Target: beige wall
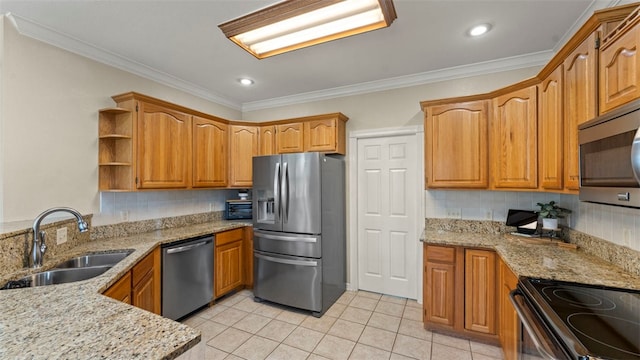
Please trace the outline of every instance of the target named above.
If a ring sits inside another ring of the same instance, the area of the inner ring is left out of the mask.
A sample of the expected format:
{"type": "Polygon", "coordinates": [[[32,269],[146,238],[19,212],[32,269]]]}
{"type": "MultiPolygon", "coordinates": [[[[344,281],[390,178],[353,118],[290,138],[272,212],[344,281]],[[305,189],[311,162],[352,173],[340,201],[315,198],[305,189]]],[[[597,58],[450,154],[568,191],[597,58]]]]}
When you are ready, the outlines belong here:
{"type": "Polygon", "coordinates": [[[8,20],[2,23],[2,37],[4,54],[1,58],[0,76],[2,87],[0,117],[3,165],[0,169],[0,202],[0,222],[32,219],[40,212],[52,206],[71,206],[84,213],[99,213],[99,194],[97,190],[97,110],[115,105],[109,96],[130,91],[135,91],[176,103],[225,118],[241,118],[241,112],[208,101],[77,55],[18,34],[8,20]]]}

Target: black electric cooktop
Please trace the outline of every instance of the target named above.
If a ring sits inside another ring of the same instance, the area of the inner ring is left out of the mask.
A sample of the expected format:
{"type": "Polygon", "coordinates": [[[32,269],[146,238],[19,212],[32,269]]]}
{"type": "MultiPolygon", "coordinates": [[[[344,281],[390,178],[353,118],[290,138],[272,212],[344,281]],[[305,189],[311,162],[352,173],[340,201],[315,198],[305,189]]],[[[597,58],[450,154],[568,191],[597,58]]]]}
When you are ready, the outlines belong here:
{"type": "Polygon", "coordinates": [[[624,289],[539,279],[524,279],[523,283],[527,291],[533,298],[536,305],[569,351],[578,359],[582,358],[635,360],[640,359],[640,291],[624,289]]]}

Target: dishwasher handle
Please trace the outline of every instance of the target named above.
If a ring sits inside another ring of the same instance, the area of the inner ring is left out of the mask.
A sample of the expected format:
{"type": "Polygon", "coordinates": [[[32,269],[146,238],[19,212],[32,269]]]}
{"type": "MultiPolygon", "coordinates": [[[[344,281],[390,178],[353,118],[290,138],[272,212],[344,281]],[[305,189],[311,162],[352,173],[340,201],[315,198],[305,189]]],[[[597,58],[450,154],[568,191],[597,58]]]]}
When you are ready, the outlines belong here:
{"type": "Polygon", "coordinates": [[[172,248],[166,249],[166,253],[169,254],[173,254],[185,252],[193,249],[199,247],[206,245],[212,242],[212,240],[206,240],[208,241],[204,241],[197,243],[188,245],[172,248]]]}

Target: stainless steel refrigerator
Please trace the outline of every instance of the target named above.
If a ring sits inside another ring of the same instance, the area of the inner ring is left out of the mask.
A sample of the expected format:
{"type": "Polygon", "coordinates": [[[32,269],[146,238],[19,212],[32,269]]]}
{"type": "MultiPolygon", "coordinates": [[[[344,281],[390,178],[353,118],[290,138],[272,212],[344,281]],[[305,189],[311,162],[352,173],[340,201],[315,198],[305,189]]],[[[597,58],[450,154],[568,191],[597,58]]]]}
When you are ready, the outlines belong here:
{"type": "Polygon", "coordinates": [[[294,154],[253,157],[253,216],[254,238],[254,294],[256,301],[264,300],[311,311],[313,315],[319,317],[345,292],[346,282],[345,168],[343,159],[319,153],[294,153],[294,154]]]}

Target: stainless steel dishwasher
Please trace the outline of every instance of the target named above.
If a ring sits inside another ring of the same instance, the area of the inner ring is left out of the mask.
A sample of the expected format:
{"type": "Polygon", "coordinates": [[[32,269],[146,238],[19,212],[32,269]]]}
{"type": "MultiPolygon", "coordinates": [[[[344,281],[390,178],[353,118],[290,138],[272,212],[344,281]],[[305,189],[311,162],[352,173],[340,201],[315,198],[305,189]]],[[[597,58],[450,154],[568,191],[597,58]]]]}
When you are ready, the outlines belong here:
{"type": "Polygon", "coordinates": [[[173,320],[177,320],[207,304],[213,299],[214,287],[214,250],[214,235],[208,235],[168,244],[162,246],[162,315],[173,320]]]}

